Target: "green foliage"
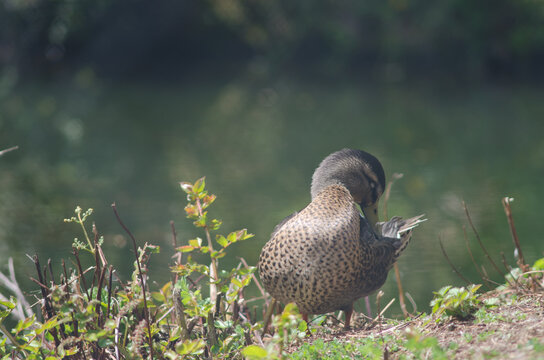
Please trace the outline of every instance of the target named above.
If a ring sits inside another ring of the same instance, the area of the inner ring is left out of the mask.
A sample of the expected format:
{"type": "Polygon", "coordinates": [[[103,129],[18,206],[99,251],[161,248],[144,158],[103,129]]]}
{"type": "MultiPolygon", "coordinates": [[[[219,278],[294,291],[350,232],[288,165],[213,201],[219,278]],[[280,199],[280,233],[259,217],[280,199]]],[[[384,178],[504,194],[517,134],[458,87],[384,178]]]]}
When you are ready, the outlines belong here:
{"type": "Polygon", "coordinates": [[[505,276],[506,284],[498,289],[502,289],[513,286],[520,288],[532,289],[541,288],[544,283],[544,258],[540,258],[529,268],[524,271],[518,267],[511,269],[505,276]]]}
{"type": "Polygon", "coordinates": [[[544,344],[540,342],[541,341],[537,338],[531,338],[528,343],[535,351],[535,352],[542,353],[544,352],[544,344]]]}
{"type": "Polygon", "coordinates": [[[404,346],[410,353],[415,359],[425,359],[429,358],[437,360],[445,360],[449,359],[446,351],[439,346],[438,341],[435,337],[425,337],[420,333],[409,328],[406,332],[406,336],[407,340],[404,346]]]}
{"type": "MultiPolygon", "coordinates": [[[[253,237],[244,229],[215,237],[219,250],[214,249],[210,233],[220,228],[222,221],[208,218],[207,209],[215,199],[215,195],[209,195],[205,189],[205,182],[203,177],[193,184],[183,183],[182,188],[186,191],[188,200],[186,211],[195,226],[203,229],[208,242],[205,246],[200,238],[192,239],[177,249],[176,261],[172,269],[176,281],[167,283],[150,292],[147,264],[151,255],[160,251],[158,246],[147,244],[137,249],[137,257],[130,280],[125,282],[114,276],[114,269],[107,261],[98,238],[98,232],[93,224],[93,243],[85,227],[85,222],[92,213],[92,208],[84,212],[78,205],[74,217],[64,221],[76,223],[80,226],[86,241],[73,240],[76,269],[64,269],[60,276],[49,275],[50,281],[41,285],[43,309],[35,312],[44,315],[43,321],[36,314],[19,321],[9,330],[4,325],[4,321],[17,306],[15,299],[0,302],[0,331],[7,336],[0,340],[0,358],[59,359],[69,356],[74,359],[99,358],[144,359],[153,354],[154,358],[176,359],[215,358],[223,359],[240,358],[242,349],[251,343],[251,334],[262,326],[249,317],[243,294],[244,289],[250,284],[255,267],[241,266],[232,269],[219,271],[218,260],[224,256],[228,247],[237,242],[253,237]],[[95,265],[84,272],[79,255],[81,248],[91,254],[95,265]],[[197,262],[191,257],[193,251],[208,256],[209,261],[197,262]],[[215,291],[215,296],[203,296],[203,285],[208,286],[215,291]],[[184,263],[183,256],[189,254],[184,263]]],[[[45,281],[37,256],[35,260],[40,281],[45,281]]],[[[290,333],[285,319],[285,327],[277,333],[290,333]]]]}
{"type": "Polygon", "coordinates": [[[544,258],[539,258],[541,259],[536,260],[532,267],[533,270],[536,271],[544,271],[544,258]]]}
{"type": "MultiPolygon", "coordinates": [[[[93,209],[89,208],[87,211],[83,212],[84,211],[78,205],[74,211],[77,216],[69,218],[64,219],[64,222],[69,223],[73,222],[79,224],[82,229],[84,235],[86,240],[87,244],[80,242],[78,238],[74,238],[73,247],[79,250],[83,249],[92,253],[93,255],[95,252],[95,248],[91,241],[84,224],[86,219],[93,213],[93,209]]],[[[98,245],[103,245],[103,239],[101,236],[98,240],[98,245]]]]}
{"type": "Polygon", "coordinates": [[[247,346],[242,352],[245,357],[256,360],[263,359],[274,359],[283,358],[287,355],[285,350],[288,345],[296,343],[307,336],[307,323],[302,318],[295,303],[291,303],[286,305],[282,313],[273,317],[273,325],[276,330],[272,338],[265,347],[260,347],[256,345],[247,346]]]}
{"type": "MultiPolygon", "coordinates": [[[[285,65],[293,65],[292,73],[312,69],[314,74],[344,72],[348,76],[355,71],[364,72],[367,76],[390,63],[396,64],[400,72],[450,76],[465,73],[466,79],[495,65],[488,75],[492,76],[505,68],[523,75],[539,70],[536,64],[543,58],[540,50],[544,42],[542,27],[542,1],[500,0],[475,4],[466,0],[426,3],[415,1],[391,2],[344,1],[340,3],[280,0],[272,2],[233,0],[210,0],[191,7],[182,2],[161,1],[159,7],[143,2],[136,6],[122,7],[112,0],[90,1],[11,1],[6,2],[0,15],[4,35],[0,39],[9,44],[11,50],[5,55],[7,64],[15,63],[24,74],[25,66],[34,66],[33,70],[46,74],[52,63],[68,61],[68,68],[81,66],[79,57],[69,56],[76,49],[84,49],[92,54],[90,58],[109,71],[110,76],[139,70],[147,64],[183,51],[194,56],[177,58],[176,66],[190,72],[195,66],[205,64],[197,54],[219,54],[227,48],[240,49],[222,57],[222,63],[212,63],[213,67],[246,61],[256,54],[262,55],[265,69],[285,72],[285,65]],[[45,52],[45,61],[38,63],[16,60],[32,58],[35,48],[60,50],[45,52]],[[110,41],[87,43],[99,30],[110,41]],[[127,29],[122,29],[103,19],[123,19],[127,29]],[[178,26],[179,19],[192,19],[184,22],[183,32],[164,31],[178,26]],[[42,14],[39,21],[27,21],[36,13],[42,14]],[[431,73],[423,64],[433,64],[431,73]],[[113,61],[103,54],[109,54],[119,61],[113,61]],[[198,41],[187,41],[196,34],[198,41]]],[[[168,74],[177,69],[166,68],[168,74]]]]}
{"type": "Polygon", "coordinates": [[[299,347],[296,352],[290,355],[289,358],[298,360],[307,359],[327,359],[334,360],[359,358],[364,359],[383,359],[383,344],[380,339],[370,338],[347,342],[339,340],[334,340],[326,342],[322,339],[317,339],[311,343],[306,343],[299,347]]]}
{"type": "Polygon", "coordinates": [[[457,287],[448,286],[441,288],[438,292],[434,292],[435,295],[430,304],[432,308],[432,313],[437,316],[438,319],[445,317],[455,317],[459,319],[465,319],[473,315],[475,311],[479,308],[481,302],[476,293],[481,285],[472,284],[466,288],[464,287],[457,288],[457,287]]]}

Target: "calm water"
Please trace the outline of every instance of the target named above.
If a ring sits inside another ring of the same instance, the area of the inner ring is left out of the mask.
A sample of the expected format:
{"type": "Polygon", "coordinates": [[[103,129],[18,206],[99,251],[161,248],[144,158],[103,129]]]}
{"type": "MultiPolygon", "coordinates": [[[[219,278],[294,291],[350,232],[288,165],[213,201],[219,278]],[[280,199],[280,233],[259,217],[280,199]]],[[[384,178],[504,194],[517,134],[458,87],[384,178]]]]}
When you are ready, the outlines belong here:
{"type": "MultiPolygon", "coordinates": [[[[57,84],[29,86],[6,92],[0,100],[0,148],[19,145],[20,149],[0,158],[0,261],[4,264],[8,256],[16,257],[20,280],[30,289],[26,276],[35,274],[25,254],[39,253],[41,258],[68,259],[73,236],[82,237],[76,225],[63,223],[62,219],[71,216],[76,205],[95,208],[93,219],[105,238],[107,258],[127,277],[133,260],[126,238],[114,217],[109,204],[115,201],[122,216],[139,241],[161,245],[162,253],[151,259],[151,270],[159,281],[167,281],[171,249],[169,220],[174,220],[181,240],[201,236],[184,217],[185,197],[177,183],[206,176],[209,189],[219,197],[210,214],[224,220],[222,233],[245,227],[256,237],[235,247],[222,266],[232,265],[240,255],[253,265],[275,224],[288,214],[307,205],[312,171],[328,153],[346,147],[361,148],[379,157],[389,178],[394,171],[405,174],[395,185],[388,206],[388,215],[413,216],[424,212],[429,220],[415,231],[412,242],[399,262],[404,287],[422,310],[427,307],[433,291],[447,284],[463,285],[442,256],[438,242],[441,238],[449,255],[466,277],[481,283],[466,250],[462,227],[468,225],[460,202],[465,200],[487,249],[499,260],[501,251],[513,265],[513,247],[500,199],[512,195],[515,222],[529,262],[543,256],[541,201],[543,197],[544,155],[544,93],[541,89],[509,88],[484,88],[449,91],[431,88],[394,87],[368,88],[350,85],[320,87],[282,82],[256,85],[236,82],[173,87],[156,84],[119,85],[103,83],[84,71],[73,81],[57,84]]],[[[484,259],[471,231],[467,231],[475,254],[495,281],[503,282],[484,259]]],[[[384,288],[387,299],[398,297],[393,273],[384,288]]],[[[398,302],[391,313],[399,313],[398,302]]]]}

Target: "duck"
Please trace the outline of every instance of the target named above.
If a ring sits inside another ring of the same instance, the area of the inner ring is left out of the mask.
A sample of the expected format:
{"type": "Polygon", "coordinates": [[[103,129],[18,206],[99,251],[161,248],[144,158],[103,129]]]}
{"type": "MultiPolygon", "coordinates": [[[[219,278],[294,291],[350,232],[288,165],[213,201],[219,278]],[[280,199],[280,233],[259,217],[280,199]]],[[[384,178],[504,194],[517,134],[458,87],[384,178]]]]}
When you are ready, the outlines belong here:
{"type": "Polygon", "coordinates": [[[355,149],[342,149],[327,156],[314,171],[311,184],[311,202],[301,210],[286,217],[273,230],[269,240],[263,247],[259,257],[258,270],[265,289],[276,300],[284,304],[295,302],[306,323],[310,314],[321,314],[342,310],[345,315],[344,329],[349,329],[355,301],[376,291],[385,283],[388,273],[410,241],[412,229],[424,220],[421,215],[407,219],[395,216],[386,222],[379,222],[378,204],[385,188],[385,174],[379,159],[367,152],[355,149]]]}

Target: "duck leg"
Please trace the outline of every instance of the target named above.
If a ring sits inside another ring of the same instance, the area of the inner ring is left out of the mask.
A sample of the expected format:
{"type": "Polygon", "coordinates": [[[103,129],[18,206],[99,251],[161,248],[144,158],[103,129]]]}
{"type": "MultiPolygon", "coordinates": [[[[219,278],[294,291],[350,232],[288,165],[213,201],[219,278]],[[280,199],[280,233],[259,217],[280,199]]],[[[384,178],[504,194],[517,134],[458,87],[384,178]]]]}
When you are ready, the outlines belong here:
{"type": "Polygon", "coordinates": [[[344,311],[345,317],[344,330],[349,330],[350,328],[350,324],[351,318],[353,311],[353,304],[349,305],[344,311]]]}
{"type": "Polygon", "coordinates": [[[308,324],[309,324],[308,315],[308,313],[302,313],[302,317],[304,321],[308,324]]]}

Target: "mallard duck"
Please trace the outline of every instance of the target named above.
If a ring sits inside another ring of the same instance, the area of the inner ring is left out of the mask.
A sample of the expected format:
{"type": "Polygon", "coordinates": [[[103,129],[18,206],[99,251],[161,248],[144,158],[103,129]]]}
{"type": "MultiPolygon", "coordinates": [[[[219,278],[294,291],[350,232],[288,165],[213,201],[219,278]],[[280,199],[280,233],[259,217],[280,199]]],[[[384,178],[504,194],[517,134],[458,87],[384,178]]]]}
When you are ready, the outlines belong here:
{"type": "Polygon", "coordinates": [[[384,223],[378,223],[378,201],[385,188],[385,174],[382,166],[376,157],[362,150],[343,149],[326,157],[314,172],[311,187],[311,202],[302,210],[287,217],[275,227],[268,242],[264,246],[260,255],[258,266],[261,278],[265,288],[275,299],[285,304],[295,301],[306,322],[309,314],[321,314],[343,309],[345,314],[345,329],[349,328],[353,305],[356,300],[377,290],[384,284],[389,271],[409,242],[412,229],[422,221],[420,216],[404,220],[397,216],[384,223]]]}

